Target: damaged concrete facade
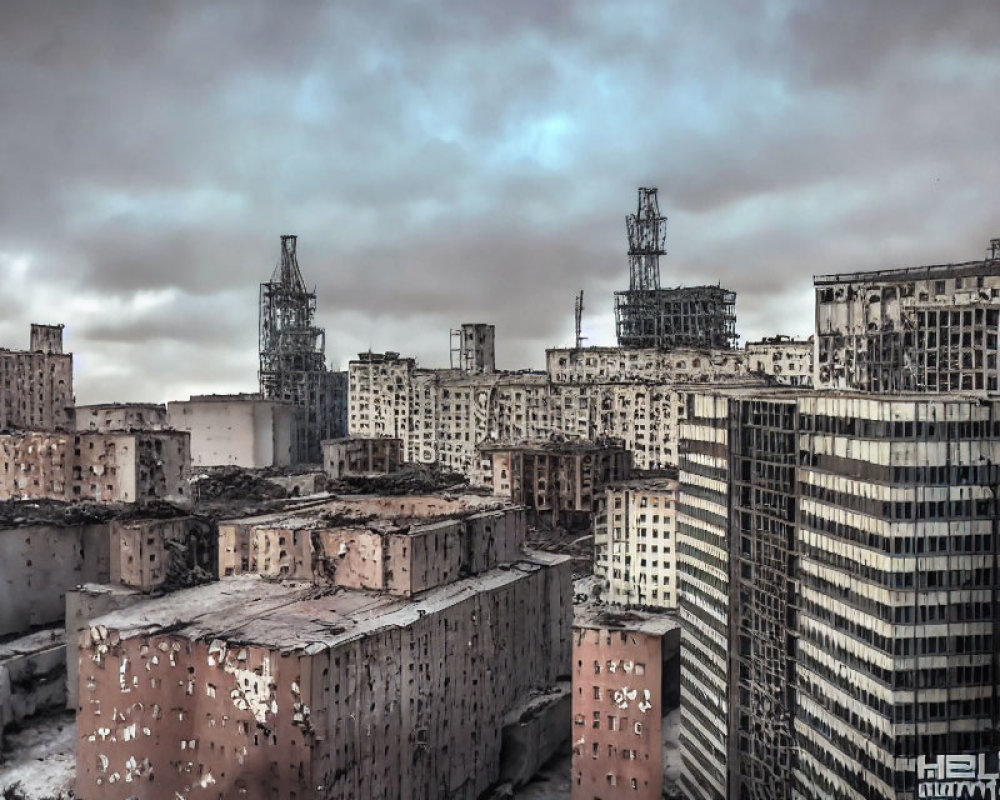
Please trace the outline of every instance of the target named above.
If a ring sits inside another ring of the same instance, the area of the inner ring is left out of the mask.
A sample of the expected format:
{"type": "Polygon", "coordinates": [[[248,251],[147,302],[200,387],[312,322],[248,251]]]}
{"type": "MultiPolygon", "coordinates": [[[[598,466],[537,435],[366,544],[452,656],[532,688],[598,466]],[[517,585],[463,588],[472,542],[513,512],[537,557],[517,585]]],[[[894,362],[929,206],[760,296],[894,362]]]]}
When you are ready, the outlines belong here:
{"type": "Polygon", "coordinates": [[[172,427],[167,421],[167,407],[162,404],[132,403],[112,403],[81,406],[76,406],[75,423],[77,431],[107,432],[164,430],[172,427]]]}
{"type": "Polygon", "coordinates": [[[531,703],[531,695],[570,673],[572,575],[569,557],[523,551],[524,511],[478,499],[459,501],[435,497],[370,497],[229,523],[221,528],[220,570],[234,574],[215,583],[93,620],[80,639],[78,798],[242,797],[249,798],[477,798],[499,778],[503,721],[531,703]],[[281,582],[243,573],[255,570],[264,575],[293,575],[305,580],[281,582]]]}
{"type": "Polygon", "coordinates": [[[73,430],[73,411],[74,407],[72,354],[63,354],[62,325],[47,325],[31,324],[29,351],[0,349],[0,431],[38,430],[53,431],[73,430]]]}
{"type": "Polygon", "coordinates": [[[742,797],[768,799],[902,800],[915,797],[917,755],[996,752],[998,711],[997,636],[1000,623],[997,489],[1000,482],[1000,401],[950,395],[875,397],[865,394],[720,390],[692,396],[689,420],[682,431],[681,497],[678,520],[682,635],[682,749],[685,791],[698,800],[742,797]]]}
{"type": "Polygon", "coordinates": [[[808,388],[813,387],[813,373],[814,337],[801,339],[781,335],[765,338],[755,342],[747,342],[745,348],[749,369],[756,374],[768,376],[778,385],[797,386],[808,388]]]}
{"type": "Polygon", "coordinates": [[[186,502],[190,463],[189,434],[175,431],[130,432],[80,432],[76,433],[34,432],[0,435],[0,500],[54,499],[71,501],[84,499],[107,503],[124,502],[129,503],[155,498],[186,502]]]}
{"type": "Polygon", "coordinates": [[[465,323],[460,328],[451,331],[451,368],[475,374],[488,374],[496,371],[495,358],[495,325],[481,323],[465,323]]]}
{"type": "Polygon", "coordinates": [[[596,800],[619,797],[659,800],[663,797],[664,783],[662,750],[663,718],[666,713],[666,663],[677,648],[678,628],[676,620],[669,616],[632,613],[626,616],[583,610],[578,613],[573,626],[573,744],[571,794],[572,800],[596,800]]]}
{"type": "Polygon", "coordinates": [[[592,442],[561,442],[527,443],[515,446],[483,445],[480,450],[492,457],[493,470],[492,485],[494,494],[526,507],[536,515],[546,517],[555,522],[567,523],[575,519],[585,518],[589,520],[605,487],[610,483],[629,479],[632,469],[630,453],[617,441],[599,440],[592,442]]]}
{"type": "Polygon", "coordinates": [[[190,433],[192,466],[199,467],[234,465],[250,469],[290,465],[292,461],[292,448],[294,440],[294,408],[291,402],[265,399],[256,394],[237,394],[233,395],[196,395],[185,401],[170,402],[167,407],[167,417],[170,427],[190,433]]]}
{"type": "Polygon", "coordinates": [[[397,438],[345,438],[324,441],[322,445],[323,451],[323,469],[328,476],[335,479],[348,475],[384,474],[398,470],[402,464],[402,440],[397,438]]]}
{"type": "Polygon", "coordinates": [[[626,348],[679,348],[734,349],[737,343],[735,307],[737,293],[719,286],[694,286],[665,289],[620,291],[615,293],[615,310],[618,344],[626,348]]]}
{"type": "Polygon", "coordinates": [[[1000,326],[1000,240],[994,240],[985,260],[946,265],[815,276],[816,332],[815,379],[816,386],[879,392],[922,391],[998,391],[1000,376],[998,365],[1000,326]]]}
{"type": "Polygon", "coordinates": [[[664,477],[638,479],[608,486],[598,504],[594,519],[594,574],[604,581],[606,602],[627,607],[656,607],[677,610],[676,537],[676,507],[678,496],[678,485],[675,479],[664,477]]]}

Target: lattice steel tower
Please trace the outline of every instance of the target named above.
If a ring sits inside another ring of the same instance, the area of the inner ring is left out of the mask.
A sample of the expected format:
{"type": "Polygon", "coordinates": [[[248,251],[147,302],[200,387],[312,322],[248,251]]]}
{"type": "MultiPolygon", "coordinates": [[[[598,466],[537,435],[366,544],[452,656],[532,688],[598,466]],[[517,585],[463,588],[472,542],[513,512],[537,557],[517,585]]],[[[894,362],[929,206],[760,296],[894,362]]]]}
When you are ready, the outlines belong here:
{"type": "Polygon", "coordinates": [[[667,218],[659,213],[656,188],[639,187],[638,212],[627,216],[626,221],[629,242],[630,282],[630,290],[658,290],[660,286],[659,256],[666,253],[667,218]]]}
{"type": "Polygon", "coordinates": [[[260,285],[259,344],[260,365],[259,370],[260,393],[264,398],[291,402],[295,407],[295,430],[293,436],[292,459],[296,463],[321,461],[320,442],[331,435],[332,378],[325,364],[325,331],[313,324],[317,295],[307,289],[300,271],[296,254],[296,235],[282,235],[281,240],[281,256],[270,281],[260,285]]]}

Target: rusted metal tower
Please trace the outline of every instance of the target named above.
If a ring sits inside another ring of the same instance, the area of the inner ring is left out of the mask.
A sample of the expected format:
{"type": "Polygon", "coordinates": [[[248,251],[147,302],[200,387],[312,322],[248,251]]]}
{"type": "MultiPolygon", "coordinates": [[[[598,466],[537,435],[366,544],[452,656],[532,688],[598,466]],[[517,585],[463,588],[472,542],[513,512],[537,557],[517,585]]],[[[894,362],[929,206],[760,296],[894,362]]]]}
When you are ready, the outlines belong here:
{"type": "Polygon", "coordinates": [[[658,290],[660,286],[659,256],[666,253],[667,218],[659,213],[656,188],[640,187],[637,212],[627,216],[626,221],[629,242],[630,290],[658,290]]]}
{"type": "Polygon", "coordinates": [[[332,376],[325,365],[325,331],[312,324],[317,302],[315,292],[307,289],[298,265],[296,251],[297,236],[284,234],[281,238],[281,256],[270,281],[260,285],[259,326],[259,374],[260,392],[263,398],[291,402],[295,409],[295,430],[293,434],[292,458],[295,463],[315,463],[321,461],[320,441],[331,436],[332,402],[332,376]]]}
{"type": "Polygon", "coordinates": [[[584,308],[584,292],[582,289],[576,299],[575,306],[575,349],[581,349],[583,341],[588,337],[582,337],[582,315],[584,308]]]}

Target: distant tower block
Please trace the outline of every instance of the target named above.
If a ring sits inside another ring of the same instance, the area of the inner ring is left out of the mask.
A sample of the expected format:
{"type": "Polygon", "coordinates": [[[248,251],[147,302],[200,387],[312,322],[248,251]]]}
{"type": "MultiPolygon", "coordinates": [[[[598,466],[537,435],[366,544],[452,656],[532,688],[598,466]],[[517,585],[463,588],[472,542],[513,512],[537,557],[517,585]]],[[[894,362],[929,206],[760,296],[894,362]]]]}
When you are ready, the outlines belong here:
{"type": "Polygon", "coordinates": [[[30,330],[30,351],[48,354],[63,354],[63,325],[45,325],[32,323],[30,330]]]}
{"type": "Polygon", "coordinates": [[[471,374],[488,374],[496,371],[495,360],[495,325],[480,323],[465,323],[458,329],[451,331],[451,365],[453,369],[458,369],[471,374]]]}

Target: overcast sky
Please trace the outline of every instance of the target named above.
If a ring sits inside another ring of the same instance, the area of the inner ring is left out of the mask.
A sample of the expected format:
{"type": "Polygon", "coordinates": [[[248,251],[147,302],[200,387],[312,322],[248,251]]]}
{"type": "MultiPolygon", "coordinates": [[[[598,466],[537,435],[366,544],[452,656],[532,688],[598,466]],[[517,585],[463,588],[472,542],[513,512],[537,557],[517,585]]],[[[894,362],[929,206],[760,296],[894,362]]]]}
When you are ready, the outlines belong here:
{"type": "Polygon", "coordinates": [[[505,368],[541,367],[546,347],[572,344],[574,295],[585,290],[584,332],[593,344],[613,344],[612,292],[628,284],[624,216],[635,208],[637,186],[656,186],[670,225],[662,286],[720,282],[738,292],[738,330],[744,338],[811,332],[813,274],[977,259],[1000,229],[1000,9],[995,2],[650,2],[545,0],[137,2],[2,0],[0,10],[0,347],[26,348],[29,322],[66,323],[65,344],[75,353],[77,402],[165,401],[202,393],[256,389],[258,286],[274,271],[281,234],[296,233],[303,276],[316,290],[329,361],[340,369],[360,350],[398,350],[427,366],[447,365],[449,328],[471,320],[496,324],[498,365],[505,368]]]}

